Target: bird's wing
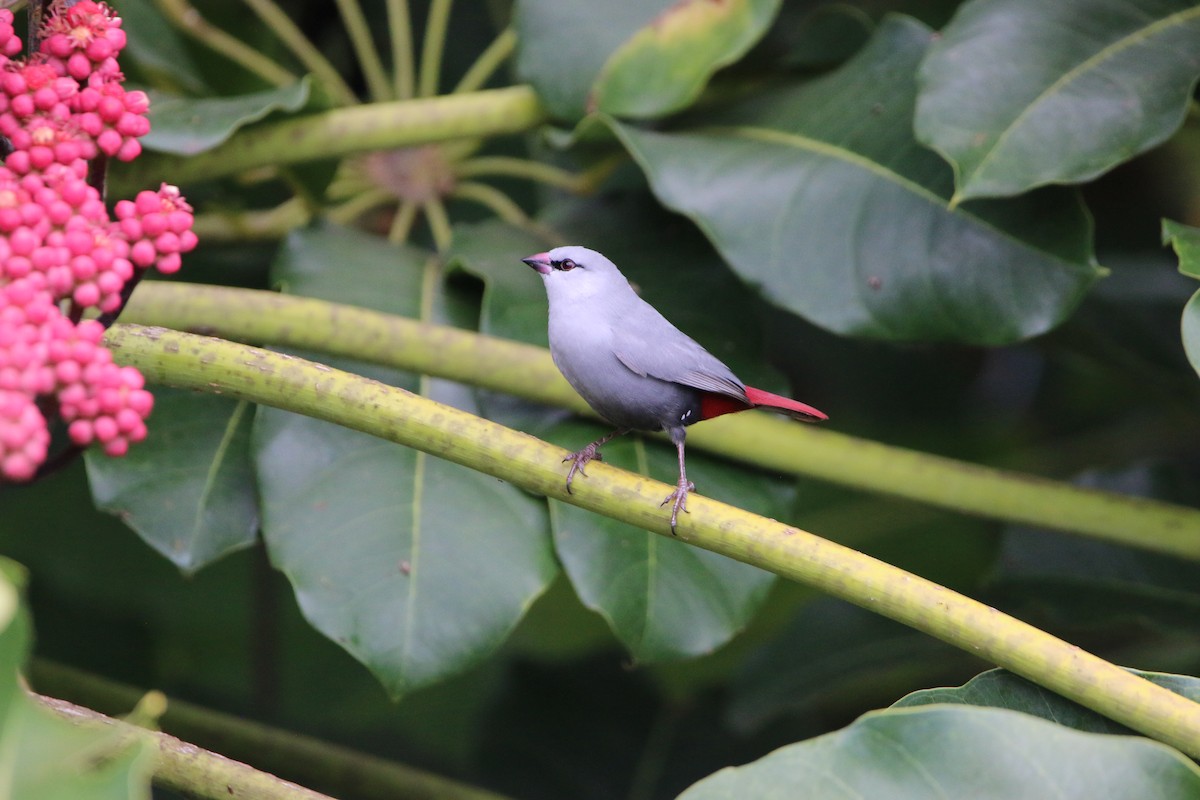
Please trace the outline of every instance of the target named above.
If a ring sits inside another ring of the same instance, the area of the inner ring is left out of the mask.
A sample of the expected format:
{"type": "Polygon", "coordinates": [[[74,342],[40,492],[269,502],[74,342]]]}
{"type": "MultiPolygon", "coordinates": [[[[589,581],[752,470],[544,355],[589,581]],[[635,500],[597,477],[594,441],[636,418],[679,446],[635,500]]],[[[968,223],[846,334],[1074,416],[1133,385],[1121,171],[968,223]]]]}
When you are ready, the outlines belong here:
{"type": "Polygon", "coordinates": [[[717,393],[746,401],[745,387],[728,367],[699,344],[676,328],[651,307],[646,305],[651,314],[632,314],[622,319],[620,326],[613,329],[613,352],[621,363],[635,373],[689,386],[704,391],[717,393]]]}

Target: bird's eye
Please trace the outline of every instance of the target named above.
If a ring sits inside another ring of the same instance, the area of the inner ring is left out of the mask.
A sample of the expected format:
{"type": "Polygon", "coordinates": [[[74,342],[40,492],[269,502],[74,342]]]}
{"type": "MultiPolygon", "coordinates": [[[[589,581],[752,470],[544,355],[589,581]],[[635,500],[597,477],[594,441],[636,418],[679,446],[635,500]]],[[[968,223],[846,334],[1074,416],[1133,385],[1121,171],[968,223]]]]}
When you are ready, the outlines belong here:
{"type": "Polygon", "coordinates": [[[557,263],[557,267],[562,271],[569,271],[575,268],[577,265],[573,260],[569,259],[564,259],[557,263]]]}

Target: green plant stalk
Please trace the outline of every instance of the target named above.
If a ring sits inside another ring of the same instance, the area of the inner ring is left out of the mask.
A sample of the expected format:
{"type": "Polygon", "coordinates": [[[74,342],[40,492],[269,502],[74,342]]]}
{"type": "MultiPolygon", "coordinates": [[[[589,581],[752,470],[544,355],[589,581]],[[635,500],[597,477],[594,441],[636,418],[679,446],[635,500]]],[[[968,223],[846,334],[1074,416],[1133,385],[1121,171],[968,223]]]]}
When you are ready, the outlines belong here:
{"type": "MultiPolygon", "coordinates": [[[[362,800],[388,800],[399,797],[415,800],[506,800],[502,796],[423,771],[323,741],[172,699],[159,721],[164,730],[196,745],[220,751],[224,756],[285,774],[308,785],[319,785],[362,800]]],[[[113,716],[135,706],[144,694],[141,690],[68,667],[39,659],[32,663],[30,679],[37,692],[76,703],[113,716]]]]}
{"type": "Polygon", "coordinates": [[[457,163],[454,168],[456,177],[462,179],[486,176],[503,176],[521,178],[540,182],[572,192],[581,192],[583,180],[581,176],[552,165],[527,159],[505,156],[484,156],[457,163]]]}
{"type": "Polygon", "coordinates": [[[224,800],[231,797],[247,800],[333,800],[327,796],[283,780],[216,753],[204,750],[166,734],[148,731],[65,701],[47,697],[35,696],[35,700],[62,719],[80,727],[99,728],[107,727],[115,729],[125,735],[149,738],[157,748],[154,782],[160,786],[180,792],[190,797],[224,800]]]}
{"type": "Polygon", "coordinates": [[[157,6],[162,14],[176,26],[200,42],[251,72],[270,84],[281,87],[295,83],[299,78],[268,57],[205,20],[194,6],[184,0],[155,0],[157,6]]]}
{"type": "Polygon", "coordinates": [[[377,102],[394,99],[393,93],[378,53],[375,48],[367,21],[357,0],[337,0],[337,4],[360,65],[372,99],[377,102]]]}
{"type": "Polygon", "coordinates": [[[407,0],[386,0],[387,15],[390,37],[395,97],[400,100],[410,99],[415,91],[413,45],[410,10],[407,0]]]}
{"type": "Polygon", "coordinates": [[[504,61],[511,55],[517,44],[517,37],[515,31],[511,28],[506,28],[497,37],[479,56],[455,87],[452,93],[461,93],[477,91],[484,86],[504,61]]]}
{"type": "Polygon", "coordinates": [[[330,96],[335,98],[340,105],[351,105],[357,103],[358,98],[333,66],[305,35],[300,29],[273,0],[243,0],[275,34],[296,57],[312,74],[314,79],[321,83],[330,96]]]}
{"type": "Polygon", "coordinates": [[[518,132],[534,127],[547,118],[533,90],[525,85],[457,95],[347,107],[251,128],[210,151],[189,157],[147,153],[122,169],[122,177],[134,184],[151,185],[155,180],[169,180],[176,185],[223,177],[255,168],[333,158],[368,151],[421,145],[458,139],[518,132]]]}
{"type": "MultiPolygon", "coordinates": [[[[672,487],[602,463],[590,464],[588,477],[567,491],[561,461],[566,451],[543,441],[401,389],[287,355],[222,340],[169,330],[123,324],[109,330],[105,338],[118,363],[137,367],[153,383],[217,393],[299,413],[402,444],[511,482],[522,489],[576,505],[661,535],[671,536],[668,519],[659,504],[672,487]]],[[[932,582],[807,532],[695,494],[677,527],[679,539],[772,572],[889,617],[1010,670],[1102,714],[1195,757],[1200,757],[1200,705],[1174,694],[1036,628],[932,582]]]]}
{"type": "Polygon", "coordinates": [[[440,80],[442,57],[449,22],[452,0],[432,0],[426,20],[426,28],[422,46],[421,63],[418,79],[418,97],[431,97],[437,94],[440,80]]]}
{"type": "MultiPolygon", "coordinates": [[[[1078,486],[895,447],[759,413],[724,416],[689,429],[689,444],[760,468],[828,480],[862,490],[879,492],[965,513],[1060,530],[1200,561],[1200,510],[1078,486]]],[[[151,281],[139,285],[122,317],[125,321],[212,333],[240,341],[291,347],[363,360],[466,383],[593,415],[582,399],[566,383],[543,348],[327,302],[260,291],[151,281]]]]}

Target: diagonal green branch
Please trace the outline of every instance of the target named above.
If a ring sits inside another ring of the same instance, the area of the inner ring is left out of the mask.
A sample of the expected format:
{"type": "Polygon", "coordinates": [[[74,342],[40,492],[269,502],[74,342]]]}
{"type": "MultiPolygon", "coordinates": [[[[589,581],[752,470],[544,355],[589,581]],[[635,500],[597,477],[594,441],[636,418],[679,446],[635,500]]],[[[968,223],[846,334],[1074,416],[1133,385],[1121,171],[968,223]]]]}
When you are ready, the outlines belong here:
{"type": "MultiPolygon", "coordinates": [[[[575,482],[572,495],[566,492],[561,461],[565,451],[538,439],[394,387],[294,357],[231,342],[168,330],[126,324],[113,327],[105,337],[119,363],[138,367],[151,382],[223,394],[304,414],[421,450],[508,481],[528,491],[555,498],[669,537],[668,519],[658,504],[669,486],[601,463],[590,466],[588,480],[575,482]]],[[[801,530],[697,495],[678,527],[679,538],[706,549],[757,566],[887,616],[1008,669],[1194,757],[1200,756],[1200,706],[1031,626],[937,584],[801,530]]]]}
{"type": "MultiPolygon", "coordinates": [[[[282,789],[291,785],[264,775],[259,770],[268,769],[310,786],[328,787],[363,800],[381,800],[385,798],[421,798],[445,800],[507,800],[504,796],[402,764],[327,742],[171,698],[160,721],[165,733],[155,735],[161,749],[158,783],[194,793],[199,778],[210,765],[239,782],[221,788],[215,797],[249,797],[249,777],[270,786],[273,779],[282,789]],[[190,748],[190,756],[182,760],[176,743],[190,748]],[[219,750],[220,756],[198,748],[219,750]],[[226,771],[229,763],[237,766],[226,771]]],[[[59,664],[38,659],[31,662],[30,679],[38,693],[74,703],[103,714],[118,715],[135,706],[145,691],[59,664]]],[[[290,800],[301,800],[309,795],[283,793],[290,800]]]]}
{"type": "Polygon", "coordinates": [[[148,153],[122,169],[122,177],[134,185],[152,185],[156,180],[168,180],[177,185],[231,175],[248,169],[328,159],[366,151],[413,146],[464,138],[487,136],[524,131],[542,123],[547,117],[532,88],[525,85],[453,95],[346,107],[250,128],[210,151],[188,157],[148,153]]]}
{"type": "MultiPolygon", "coordinates": [[[[880,492],[966,513],[1091,536],[1113,542],[1200,560],[1200,510],[1087,488],[891,446],[762,414],[745,414],[714,419],[690,430],[689,444],[767,469],[828,480],[863,490],[880,492]]],[[[588,414],[592,413],[558,373],[545,349],[327,302],[260,291],[150,281],[139,286],[122,318],[128,321],[211,333],[239,341],[295,347],[333,355],[342,355],[480,386],[588,414]]]]}

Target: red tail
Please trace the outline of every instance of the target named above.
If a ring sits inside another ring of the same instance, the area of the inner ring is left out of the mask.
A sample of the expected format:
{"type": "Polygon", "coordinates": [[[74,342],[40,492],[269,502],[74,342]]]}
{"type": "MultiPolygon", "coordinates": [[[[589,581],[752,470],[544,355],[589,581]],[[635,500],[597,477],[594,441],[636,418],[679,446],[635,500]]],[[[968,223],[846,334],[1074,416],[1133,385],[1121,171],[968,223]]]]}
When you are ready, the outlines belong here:
{"type": "Polygon", "coordinates": [[[826,414],[801,402],[746,385],[745,390],[749,405],[727,395],[715,393],[705,393],[701,399],[701,419],[709,419],[729,413],[744,411],[756,407],[764,407],[783,412],[798,419],[807,421],[824,420],[828,418],[826,414]]]}
{"type": "Polygon", "coordinates": [[[787,413],[792,416],[808,421],[828,419],[827,415],[817,409],[793,399],[773,394],[750,386],[745,386],[747,398],[755,407],[766,407],[787,413]]]}

